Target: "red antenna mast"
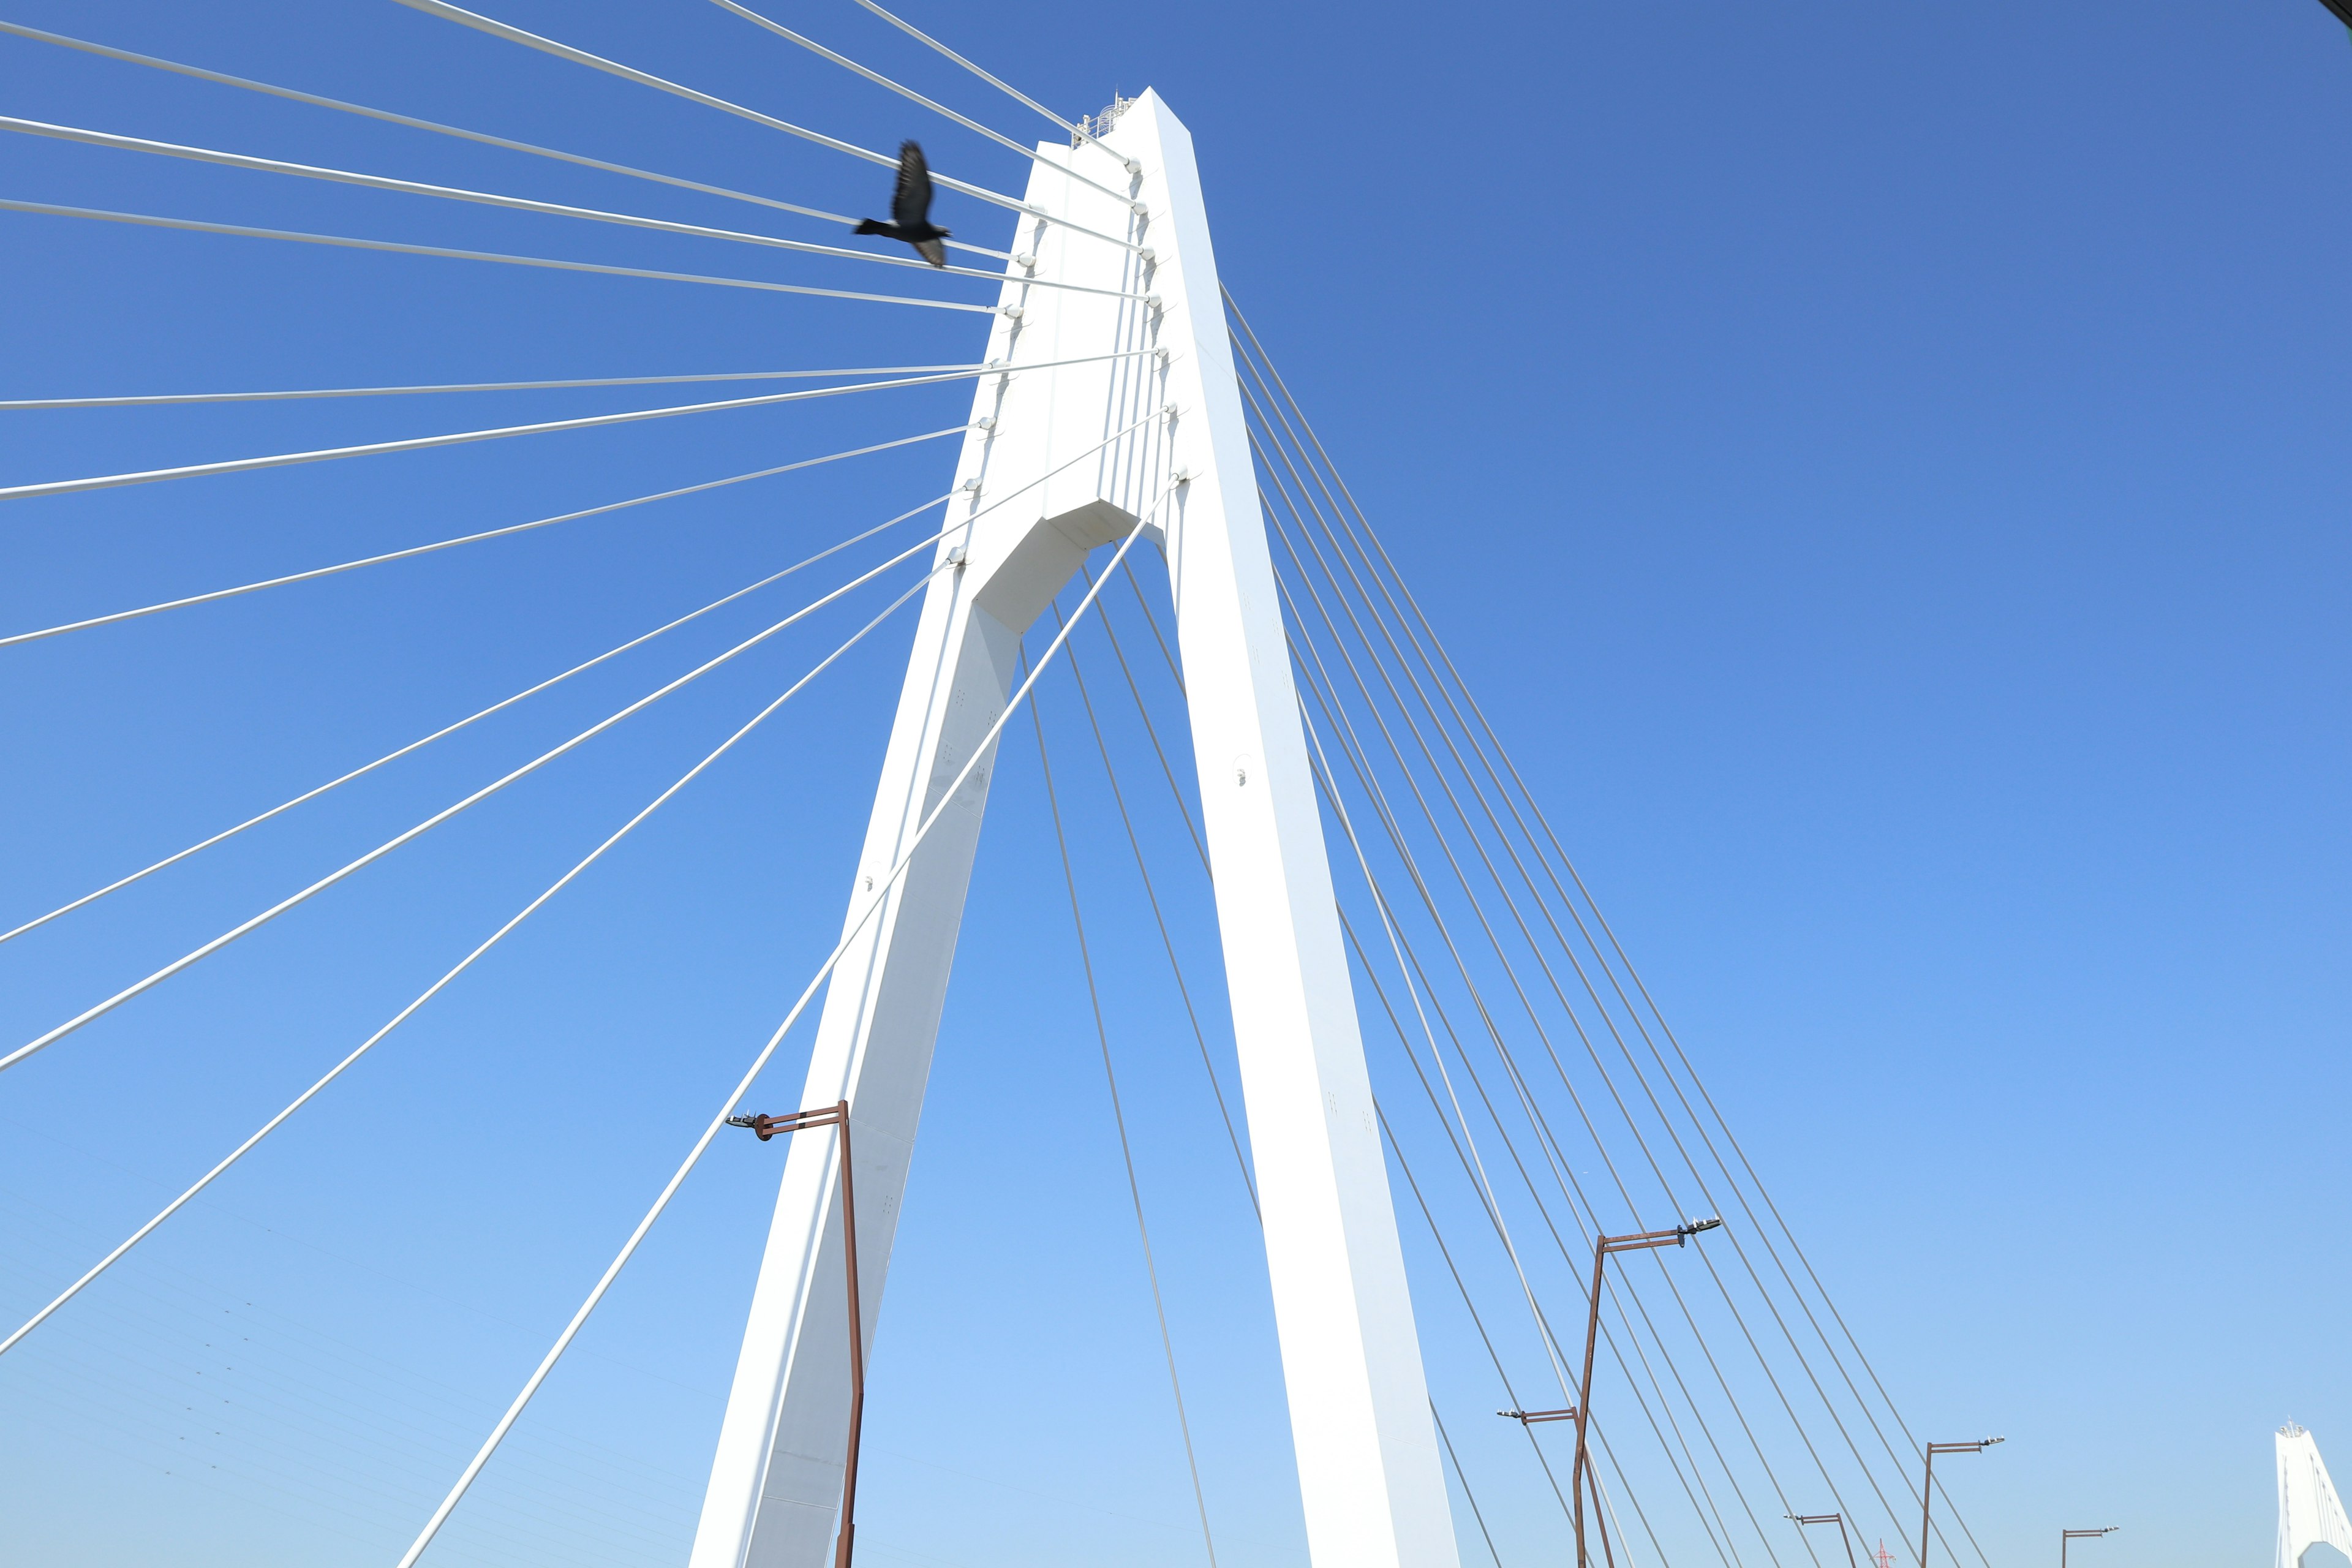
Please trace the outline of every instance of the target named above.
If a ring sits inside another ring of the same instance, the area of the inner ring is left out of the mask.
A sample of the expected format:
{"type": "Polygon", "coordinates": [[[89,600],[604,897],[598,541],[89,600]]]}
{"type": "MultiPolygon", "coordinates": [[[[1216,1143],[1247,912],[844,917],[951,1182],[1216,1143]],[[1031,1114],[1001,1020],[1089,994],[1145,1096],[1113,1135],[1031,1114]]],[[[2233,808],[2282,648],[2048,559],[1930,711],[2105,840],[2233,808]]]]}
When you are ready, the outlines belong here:
{"type": "Polygon", "coordinates": [[[1888,1552],[1882,1538],[1875,1552],[1871,1554],[1878,1568],[1890,1568],[1894,1561],[1892,1554],[1888,1552]]]}

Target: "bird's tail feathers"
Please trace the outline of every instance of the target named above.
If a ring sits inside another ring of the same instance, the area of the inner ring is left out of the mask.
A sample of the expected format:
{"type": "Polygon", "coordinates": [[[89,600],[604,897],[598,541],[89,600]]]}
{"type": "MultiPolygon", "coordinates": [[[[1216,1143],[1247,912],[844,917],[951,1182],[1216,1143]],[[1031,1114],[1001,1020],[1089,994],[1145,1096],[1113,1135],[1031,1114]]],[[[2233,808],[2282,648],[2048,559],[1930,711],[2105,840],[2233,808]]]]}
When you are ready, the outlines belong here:
{"type": "Polygon", "coordinates": [[[857,235],[882,235],[889,233],[889,226],[874,219],[864,219],[857,224],[853,232],[857,235]]]}

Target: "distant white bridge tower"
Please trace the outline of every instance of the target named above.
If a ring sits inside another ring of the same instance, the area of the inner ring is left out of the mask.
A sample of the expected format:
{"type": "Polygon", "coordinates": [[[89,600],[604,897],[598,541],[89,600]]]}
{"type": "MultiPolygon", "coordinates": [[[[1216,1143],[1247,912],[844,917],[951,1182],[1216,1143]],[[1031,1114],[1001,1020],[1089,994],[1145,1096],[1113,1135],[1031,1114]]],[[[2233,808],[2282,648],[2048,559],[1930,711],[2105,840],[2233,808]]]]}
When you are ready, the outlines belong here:
{"type": "Polygon", "coordinates": [[[2352,1527],[2310,1432],[2290,1421],[2275,1434],[2279,1505],[2275,1568],[2301,1568],[2303,1554],[2312,1544],[2326,1543],[2352,1560],[2352,1527]]]}

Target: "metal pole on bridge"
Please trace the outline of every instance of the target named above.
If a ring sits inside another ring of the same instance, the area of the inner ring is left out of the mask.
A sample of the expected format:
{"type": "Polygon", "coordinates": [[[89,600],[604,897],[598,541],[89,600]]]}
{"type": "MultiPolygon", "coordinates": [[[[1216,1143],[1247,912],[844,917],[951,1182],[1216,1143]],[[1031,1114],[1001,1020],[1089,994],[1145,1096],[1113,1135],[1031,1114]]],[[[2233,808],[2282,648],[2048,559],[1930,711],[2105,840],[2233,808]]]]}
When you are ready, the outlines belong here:
{"type": "Polygon", "coordinates": [[[851,1568],[854,1542],[854,1516],[865,1393],[865,1358],[860,1302],[849,1106],[845,1100],[831,1107],[805,1110],[779,1118],[764,1114],[729,1117],[729,1125],[749,1129],[764,1143],[778,1134],[828,1126],[837,1129],[838,1167],[843,1223],[850,1383],[847,1441],[840,1515],[835,1557],[835,1568],[851,1568]]]}
{"type": "Polygon", "coordinates": [[[1832,1513],[1805,1516],[1789,1515],[1785,1516],[1802,1526],[1833,1521],[1838,1525],[1849,1561],[1849,1568],[1858,1568],[1849,1531],[1842,1513],[1832,1513]]]}
{"type": "Polygon", "coordinates": [[[2062,1551],[2061,1568],[2065,1568],[2068,1543],[2074,1539],[2098,1539],[2114,1532],[2121,1527],[2103,1527],[2093,1529],[2062,1529],[2062,1551]]]}
{"type": "Polygon", "coordinates": [[[1946,1443],[1928,1443],[1926,1452],[1926,1476],[1922,1490],[1923,1510],[1922,1537],[1920,1551],[1920,1568],[1927,1568],[1929,1545],[1929,1521],[1933,1489],[1932,1471],[1934,1457],[1939,1453],[1976,1453],[2004,1441],[2003,1437],[1994,1436],[1980,1440],[1946,1443]]]}
{"type": "Polygon", "coordinates": [[[1571,1479],[1577,1568],[1590,1568],[1585,1538],[1584,1486],[1589,1483],[1595,1498],[1595,1518],[1600,1521],[1604,1553],[1613,1564],[1604,1520],[1600,1510],[1597,1473],[1589,1474],[1588,1429],[1591,1393],[1605,1260],[1610,1254],[1686,1245],[1689,1237],[1722,1225],[1719,1216],[1685,1222],[1671,1229],[1596,1238],[1594,1271],[1590,1293],[1588,1328],[1578,1399],[1574,1410],[1576,1439],[1571,1479]]]}

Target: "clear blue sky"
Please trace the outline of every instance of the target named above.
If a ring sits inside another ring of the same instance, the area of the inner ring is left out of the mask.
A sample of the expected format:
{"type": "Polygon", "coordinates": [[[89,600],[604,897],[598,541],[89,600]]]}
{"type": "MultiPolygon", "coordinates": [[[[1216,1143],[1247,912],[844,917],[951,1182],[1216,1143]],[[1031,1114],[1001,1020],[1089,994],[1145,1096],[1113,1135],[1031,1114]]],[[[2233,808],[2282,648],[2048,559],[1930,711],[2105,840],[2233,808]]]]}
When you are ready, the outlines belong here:
{"type": "MultiPolygon", "coordinates": [[[[2271,1550],[2270,1430],[2292,1418],[2352,1473],[2346,1068],[2352,47],[2314,0],[2094,5],[918,7],[909,13],[1066,114],[1160,89],[1195,136],[1224,273],[1457,654],[1908,1418],[1924,1436],[2007,1435],[1951,1482],[1996,1567],[2042,1562],[2061,1525],[2123,1524],[2096,1568],[2256,1567],[2271,1550]]],[[[0,1370],[0,1562],[191,1566],[390,1563],[832,941],[908,623],[812,690],[0,1370]]],[[[1006,754],[981,862],[877,1352],[861,1555],[876,1563],[1201,1562],[1040,791],[1024,730],[1006,754]]],[[[940,445],[0,654],[0,928],[26,918],[947,488],[940,445]]],[[[857,623],[838,616],[782,640],[0,1081],[0,1313],[13,1326],[857,623]]],[[[979,320],[0,215],[0,397],[950,362],[979,347],[979,320]]],[[[0,633],[958,424],[953,388],[12,505],[0,525],[0,633]]],[[[677,1563],[691,1531],[778,1152],[722,1145],[428,1562],[677,1563]]],[[[873,210],[884,176],[756,129],[549,61],[389,5],[15,0],[8,19],[838,210],[873,210]]],[[[812,572],[133,892],[0,949],[0,1046],[14,1046],[839,581],[812,572]]],[[[1257,1243],[1166,1000],[1121,981],[1119,1048],[1223,1562],[1299,1561],[1257,1243]]],[[[749,211],[0,38],[9,113],[454,184],[736,224],[749,211]]],[[[14,138],[0,144],[0,195],[679,268],[875,285],[875,271],[14,138]]],[[[495,14],[872,145],[920,134],[940,167],[1012,188],[1020,163],[693,0],[498,0],[495,14]]],[[[0,483],[644,405],[637,391],[0,417],[0,483]]],[[[1042,128],[845,3],[785,16],[1020,137],[1042,128]]],[[[1483,1427],[1469,1455],[1506,1562],[1558,1561],[1549,1503],[1483,1427]]],[[[1441,1406],[1493,1408],[1463,1327],[1414,1254],[1441,1406]]],[[[1089,910],[1099,947],[1127,964],[1154,939],[1108,872],[1089,910]]],[[[1058,764],[1083,742],[1066,687],[1049,693],[1058,764]]],[[[1205,900],[1177,887],[1184,941],[1205,967],[1205,900]]],[[[801,1059],[788,1048],[760,1102],[783,1109],[801,1059]]],[[[969,202],[949,220],[982,244],[1004,226],[969,202]]]]}

